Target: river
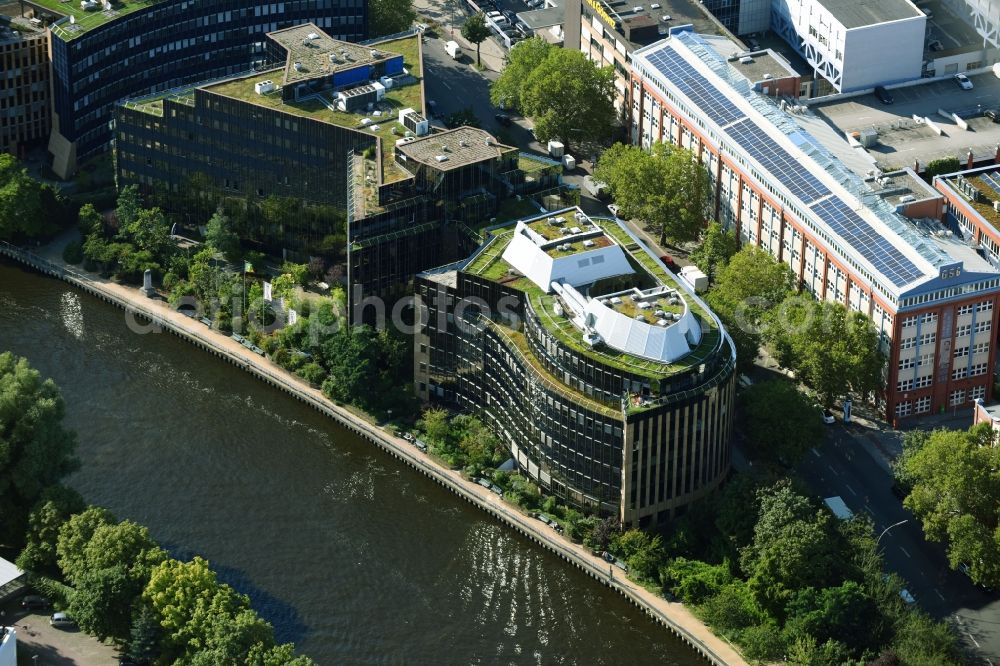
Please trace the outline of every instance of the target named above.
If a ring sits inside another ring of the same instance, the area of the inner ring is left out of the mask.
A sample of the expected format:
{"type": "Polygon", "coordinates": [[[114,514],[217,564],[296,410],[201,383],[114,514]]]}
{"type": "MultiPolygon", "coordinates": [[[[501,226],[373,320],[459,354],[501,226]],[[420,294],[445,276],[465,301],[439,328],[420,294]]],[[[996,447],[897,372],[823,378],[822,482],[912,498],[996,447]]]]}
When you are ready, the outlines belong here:
{"type": "Polygon", "coordinates": [[[615,594],[315,412],[227,364],[167,334],[138,335],[127,329],[124,313],[65,284],[0,262],[0,351],[12,350],[59,384],[67,404],[67,425],[78,433],[82,469],[67,480],[90,502],[106,506],[119,516],[145,524],[175,557],[207,557],[222,579],[250,596],[257,610],[275,625],[280,641],[291,641],[320,664],[653,664],[685,666],[705,663],[692,651],[615,594]]]}

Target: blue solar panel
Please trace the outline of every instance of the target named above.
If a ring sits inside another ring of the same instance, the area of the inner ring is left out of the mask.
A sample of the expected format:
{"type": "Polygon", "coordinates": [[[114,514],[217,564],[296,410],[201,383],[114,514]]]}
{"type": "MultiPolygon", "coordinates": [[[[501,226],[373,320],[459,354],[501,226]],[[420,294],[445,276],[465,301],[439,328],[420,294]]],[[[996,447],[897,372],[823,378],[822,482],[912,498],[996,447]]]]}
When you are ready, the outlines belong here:
{"type": "Polygon", "coordinates": [[[848,243],[878,270],[897,286],[903,286],[925,274],[894,245],[880,234],[866,221],[839,198],[832,197],[812,205],[812,210],[829,225],[831,229],[848,243]]]}
{"type": "Polygon", "coordinates": [[[673,49],[665,48],[648,56],[649,62],[695,104],[697,108],[721,127],[747,116],[739,108],[673,49]]]}
{"type": "Polygon", "coordinates": [[[996,192],[1000,194],[1000,186],[995,179],[988,174],[985,173],[981,174],[981,179],[992,189],[996,192]]]}
{"type": "Polygon", "coordinates": [[[770,172],[797,197],[808,204],[830,194],[830,190],[808,171],[806,166],[796,159],[748,118],[729,127],[726,131],[744,150],[770,172]]]}

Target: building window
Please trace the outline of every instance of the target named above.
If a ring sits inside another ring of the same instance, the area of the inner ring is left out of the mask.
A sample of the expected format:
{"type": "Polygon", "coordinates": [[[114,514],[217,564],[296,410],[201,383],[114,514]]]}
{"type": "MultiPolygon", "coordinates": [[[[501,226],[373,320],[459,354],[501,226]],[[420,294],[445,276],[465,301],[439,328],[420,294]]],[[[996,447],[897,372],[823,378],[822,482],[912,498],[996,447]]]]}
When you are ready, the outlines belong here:
{"type": "Polygon", "coordinates": [[[916,316],[910,316],[903,320],[902,324],[903,328],[916,325],[916,316]]]}
{"type": "Polygon", "coordinates": [[[974,331],[978,333],[987,331],[991,329],[991,320],[985,320],[976,323],[974,331]]]}
{"type": "Polygon", "coordinates": [[[970,400],[985,399],[986,393],[986,386],[984,385],[982,386],[978,386],[970,388],[970,400]]]}
{"type": "Polygon", "coordinates": [[[961,306],[958,310],[958,316],[966,315],[971,313],[973,309],[973,305],[971,304],[961,306]]]}
{"type": "Polygon", "coordinates": [[[915,407],[915,413],[920,414],[929,412],[931,408],[931,396],[924,396],[916,400],[915,407]]]}
{"type": "Polygon", "coordinates": [[[992,301],[984,301],[977,304],[976,309],[977,312],[985,312],[992,311],[994,305],[992,301]]]}
{"type": "Polygon", "coordinates": [[[907,349],[912,348],[915,344],[916,340],[915,336],[901,339],[900,344],[900,349],[907,349]]]}
{"type": "Polygon", "coordinates": [[[923,315],[922,320],[923,324],[928,324],[935,323],[938,318],[938,312],[930,312],[923,315]]]}
{"type": "Polygon", "coordinates": [[[906,379],[904,380],[899,380],[897,383],[897,391],[908,391],[913,388],[914,380],[912,379],[906,379]]]}
{"type": "Polygon", "coordinates": [[[934,344],[936,340],[936,333],[927,333],[920,336],[920,342],[921,346],[926,345],[934,344]]]}
{"type": "Polygon", "coordinates": [[[959,406],[965,403],[965,393],[966,393],[964,389],[960,389],[951,392],[950,397],[950,406],[959,406]]]}
{"type": "Polygon", "coordinates": [[[977,354],[986,353],[989,351],[989,347],[990,343],[988,342],[981,342],[975,344],[973,348],[973,354],[977,354]]]}
{"type": "Polygon", "coordinates": [[[955,380],[964,378],[967,374],[967,367],[957,367],[953,368],[952,375],[952,379],[955,380]]]}
{"type": "Polygon", "coordinates": [[[926,375],[928,376],[918,377],[915,382],[915,388],[919,389],[929,387],[932,383],[933,375],[926,375]]]}
{"type": "Polygon", "coordinates": [[[987,368],[987,363],[980,363],[972,366],[969,372],[969,376],[977,376],[981,375],[986,374],[987,368]]]}
{"type": "Polygon", "coordinates": [[[964,346],[962,347],[956,347],[954,351],[954,358],[958,358],[967,356],[969,351],[969,346],[964,346]]]}
{"type": "Polygon", "coordinates": [[[897,417],[901,417],[910,415],[912,407],[912,402],[906,401],[904,402],[897,403],[895,410],[895,414],[897,417]]]}
{"type": "Polygon", "coordinates": [[[911,368],[914,366],[914,358],[910,357],[911,358],[900,359],[899,364],[899,369],[903,370],[911,368]]]}

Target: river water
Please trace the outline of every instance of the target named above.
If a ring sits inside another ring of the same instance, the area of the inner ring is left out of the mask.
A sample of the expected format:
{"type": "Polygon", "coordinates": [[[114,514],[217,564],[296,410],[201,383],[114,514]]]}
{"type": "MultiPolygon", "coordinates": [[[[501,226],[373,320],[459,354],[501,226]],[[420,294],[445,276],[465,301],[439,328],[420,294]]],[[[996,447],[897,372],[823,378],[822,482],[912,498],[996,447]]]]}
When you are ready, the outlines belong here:
{"type": "Polygon", "coordinates": [[[612,592],[313,411],[221,361],[167,334],[138,335],[128,330],[124,313],[60,282],[0,262],[0,351],[11,350],[58,383],[67,402],[67,425],[78,432],[82,469],[68,480],[88,500],[147,526],[174,556],[202,555],[274,625],[281,641],[293,641],[320,664],[652,664],[687,666],[703,662],[688,648],[612,592]]]}

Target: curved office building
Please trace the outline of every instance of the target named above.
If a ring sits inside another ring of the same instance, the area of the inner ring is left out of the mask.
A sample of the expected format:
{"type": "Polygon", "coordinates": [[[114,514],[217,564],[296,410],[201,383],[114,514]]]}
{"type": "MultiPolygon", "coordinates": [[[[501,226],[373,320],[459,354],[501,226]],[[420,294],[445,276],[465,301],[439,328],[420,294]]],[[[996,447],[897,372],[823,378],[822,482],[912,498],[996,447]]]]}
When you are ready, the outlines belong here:
{"type": "Polygon", "coordinates": [[[622,524],[645,526],[667,521],[716,488],[729,471],[734,392],[735,351],[726,333],[706,305],[615,221],[592,220],[575,208],[520,221],[500,234],[460,267],[428,272],[417,278],[417,290],[428,310],[427,325],[415,340],[415,374],[420,397],[478,414],[508,446],[521,471],[548,491],[579,507],[619,518],[622,524]]]}
{"type": "Polygon", "coordinates": [[[312,22],[337,39],[357,42],[366,36],[367,7],[364,0],[286,0],[279,2],[260,2],[253,0],[70,0],[30,0],[38,15],[59,18],[50,26],[53,75],[53,125],[49,145],[55,172],[63,178],[72,175],[81,161],[108,148],[112,136],[110,126],[115,103],[123,98],[172,89],[183,85],[248,71],[273,60],[276,54],[269,53],[264,35],[295,24],[312,22]]]}

